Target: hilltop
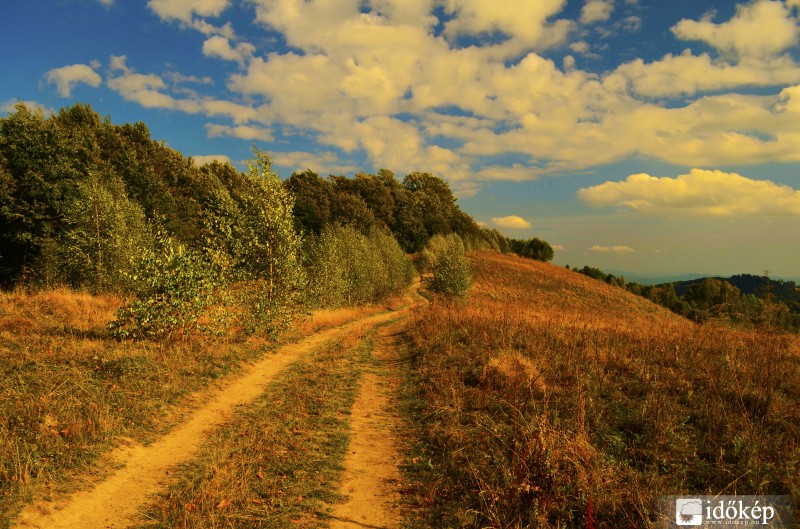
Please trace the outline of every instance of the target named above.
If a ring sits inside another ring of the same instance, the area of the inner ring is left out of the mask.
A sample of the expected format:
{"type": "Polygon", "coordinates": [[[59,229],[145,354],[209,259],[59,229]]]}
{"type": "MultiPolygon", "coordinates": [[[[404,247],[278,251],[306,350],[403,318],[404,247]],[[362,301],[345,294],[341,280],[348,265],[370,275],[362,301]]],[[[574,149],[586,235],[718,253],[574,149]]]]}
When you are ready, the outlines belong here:
{"type": "Polygon", "coordinates": [[[410,347],[414,358],[422,462],[412,468],[418,477],[416,493],[424,512],[422,525],[444,527],[645,527],[658,518],[658,496],[688,494],[788,494],[798,501],[800,479],[789,462],[800,458],[800,367],[797,337],[768,329],[738,329],[716,323],[698,324],[622,289],[556,266],[490,253],[472,254],[474,284],[466,302],[438,302],[420,310],[409,327],[410,347]]]}

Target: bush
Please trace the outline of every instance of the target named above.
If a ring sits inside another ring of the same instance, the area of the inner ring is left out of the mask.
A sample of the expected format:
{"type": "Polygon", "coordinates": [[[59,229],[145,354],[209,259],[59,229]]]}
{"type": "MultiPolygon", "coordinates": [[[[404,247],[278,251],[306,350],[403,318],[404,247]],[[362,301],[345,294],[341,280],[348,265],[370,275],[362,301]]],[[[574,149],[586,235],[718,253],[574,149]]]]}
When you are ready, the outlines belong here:
{"type": "Polygon", "coordinates": [[[138,259],[132,271],[127,274],[126,282],[130,284],[136,296],[134,300],[117,310],[117,318],[109,326],[117,338],[144,337],[162,338],[170,336],[177,331],[185,335],[194,330],[214,330],[210,327],[204,329],[198,325],[199,318],[214,302],[214,291],[218,284],[218,277],[210,264],[196,252],[176,242],[161,229],[155,236],[155,244],[138,259]]]}
{"type": "Polygon", "coordinates": [[[319,236],[310,240],[306,250],[306,262],[309,278],[309,304],[313,307],[337,307],[375,302],[397,293],[410,284],[415,274],[414,267],[390,232],[373,228],[367,237],[351,226],[326,226],[319,236]]]}
{"type": "Polygon", "coordinates": [[[423,258],[428,269],[432,274],[427,280],[427,286],[431,291],[452,296],[462,296],[466,294],[471,284],[471,271],[466,256],[464,245],[460,238],[454,234],[445,236],[437,235],[430,240],[427,248],[423,253],[423,258]]]}

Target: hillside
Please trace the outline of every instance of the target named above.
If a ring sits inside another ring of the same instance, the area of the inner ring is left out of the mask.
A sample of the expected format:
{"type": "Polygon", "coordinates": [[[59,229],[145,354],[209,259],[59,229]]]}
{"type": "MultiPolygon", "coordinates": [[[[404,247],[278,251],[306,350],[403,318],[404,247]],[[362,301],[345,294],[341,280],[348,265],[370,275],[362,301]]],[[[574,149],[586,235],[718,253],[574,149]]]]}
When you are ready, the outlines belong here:
{"type": "Polygon", "coordinates": [[[658,496],[673,494],[787,494],[798,500],[800,480],[795,470],[800,453],[800,370],[797,337],[759,330],[745,331],[714,324],[697,324],[617,287],[554,266],[491,253],[473,253],[474,286],[465,303],[440,301],[420,310],[408,330],[414,359],[422,460],[429,463],[414,467],[418,480],[417,499],[425,508],[422,525],[436,527],[646,527],[657,518],[658,496]]]}
{"type": "MultiPolygon", "coordinates": [[[[800,290],[794,281],[788,280],[778,280],[763,276],[757,276],[750,274],[739,274],[728,277],[714,277],[714,279],[725,281],[737,288],[743,295],[753,295],[763,299],[769,294],[773,300],[784,303],[795,312],[800,311],[800,290]]],[[[680,281],[672,283],[678,296],[684,296],[692,286],[702,283],[706,278],[698,278],[690,280],[680,281]]]]}

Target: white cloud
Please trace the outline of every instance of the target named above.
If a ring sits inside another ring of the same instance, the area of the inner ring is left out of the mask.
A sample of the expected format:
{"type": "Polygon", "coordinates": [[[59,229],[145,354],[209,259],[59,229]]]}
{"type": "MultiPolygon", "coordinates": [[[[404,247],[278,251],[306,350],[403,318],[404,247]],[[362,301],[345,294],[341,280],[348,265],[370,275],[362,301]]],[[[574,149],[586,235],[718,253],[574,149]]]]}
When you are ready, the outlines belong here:
{"type": "Polygon", "coordinates": [[[217,124],[207,124],[206,127],[208,137],[233,137],[248,140],[259,140],[267,142],[272,141],[274,138],[271,131],[269,129],[253,126],[246,125],[234,126],[229,126],[217,124]]]}
{"type": "Polygon", "coordinates": [[[701,41],[723,52],[732,53],[740,56],[763,57],[773,55],[797,44],[798,34],[797,22],[785,4],[780,1],[759,0],[746,4],[737,4],[735,16],[729,21],[717,24],[713,22],[707,17],[699,21],[683,19],[672,28],[673,33],[680,39],[701,41]]]}
{"type": "Polygon", "coordinates": [[[587,0],[581,11],[580,22],[584,24],[607,21],[609,19],[614,8],[613,0],[587,0]]]}
{"type": "Polygon", "coordinates": [[[626,254],[633,253],[636,251],[634,249],[628,246],[621,245],[607,246],[593,245],[589,250],[596,253],[605,253],[626,254]]]}
{"type": "MultiPolygon", "coordinates": [[[[758,21],[781,27],[786,8],[745,6],[728,22],[683,21],[674,27],[676,37],[713,43],[716,49],[697,55],[689,51],[647,63],[637,59],[601,75],[580,69],[583,57],[594,57],[587,41],[568,42],[567,37],[584,38],[574,22],[558,19],[566,0],[514,0],[496,5],[478,0],[253,0],[258,23],[279,34],[292,51],[257,48],[236,38],[229,23],[218,27],[199,17],[217,16],[230,4],[229,0],[179,1],[151,0],[150,7],[166,20],[177,20],[206,34],[203,54],[237,62],[243,69],[227,78],[228,100],[203,97],[163,73],[136,73],[122,63],[113,66],[108,85],[126,99],[146,106],[214,117],[209,134],[255,139],[271,138],[272,127],[279,124],[288,134],[309,137],[331,154],[324,159],[332,166],[346,165],[333,152],[364,154],[373,167],[389,167],[398,172],[428,170],[448,179],[462,194],[475,193],[483,180],[527,180],[616,162],[638,154],[682,165],[707,166],[800,161],[800,70],[785,44],[788,33],[765,37],[765,45],[730,39],[758,21]],[[537,51],[559,43],[573,53],[557,64],[537,51]],[[509,153],[526,162],[502,166],[497,161],[509,153]],[[489,33],[500,43],[464,46],[465,42],[480,42],[489,33]],[[768,95],[752,95],[752,86],[770,90],[768,95]],[[443,16],[444,32],[435,14],[443,16]]],[[[612,15],[613,2],[592,0],[583,5],[586,22],[612,15]]],[[[611,32],[635,30],[640,20],[630,16],[610,25],[611,32]]]]}
{"type": "MultiPolygon", "coordinates": [[[[107,81],[107,86],[127,100],[136,102],[146,108],[160,108],[180,111],[191,114],[201,114],[211,117],[228,117],[237,124],[242,124],[252,120],[258,115],[258,111],[251,106],[228,101],[200,97],[193,93],[187,98],[177,98],[166,92],[168,88],[164,80],[159,76],[154,74],[141,74],[137,73],[127,66],[127,56],[111,56],[111,75],[107,81]]],[[[170,76],[174,77],[174,72],[170,76]]]]}
{"type": "Polygon", "coordinates": [[[209,57],[216,57],[237,62],[243,67],[246,60],[253,56],[256,49],[253,45],[245,42],[239,43],[234,47],[232,47],[228,38],[218,35],[214,35],[205,41],[203,45],[203,54],[209,57]]]}
{"type": "Polygon", "coordinates": [[[231,163],[231,159],[226,155],[217,154],[219,155],[202,155],[192,156],[192,160],[194,164],[198,167],[202,167],[204,165],[209,164],[215,161],[222,163],[231,163]]]}
{"type": "Polygon", "coordinates": [[[49,70],[46,74],[46,79],[48,83],[56,85],[58,91],[61,96],[67,98],[71,96],[71,90],[78,84],[83,83],[96,88],[101,85],[102,79],[90,66],[83,64],[75,64],[49,70]]]}
{"type": "Polygon", "coordinates": [[[531,226],[530,222],[523,218],[514,214],[509,216],[492,218],[492,222],[497,226],[502,228],[515,229],[523,229],[530,228],[531,226]]]}
{"type": "Polygon", "coordinates": [[[566,250],[566,247],[560,244],[552,244],[551,246],[554,251],[562,251],[566,250]]]}
{"type": "Polygon", "coordinates": [[[0,103],[0,112],[5,113],[12,113],[16,112],[16,105],[20,103],[24,104],[27,109],[34,112],[41,112],[45,115],[49,115],[55,113],[54,108],[47,107],[42,104],[35,101],[29,101],[13,99],[0,103]]]}
{"type": "Polygon", "coordinates": [[[589,52],[590,46],[588,42],[584,41],[577,41],[570,44],[569,48],[573,51],[580,54],[585,54],[589,52]]]}
{"type": "Polygon", "coordinates": [[[168,20],[174,19],[189,23],[195,14],[202,17],[218,17],[228,6],[230,0],[149,0],[148,7],[156,13],[161,19],[168,20]]]}
{"type": "Polygon", "coordinates": [[[478,35],[495,31],[500,31],[527,45],[537,45],[541,47],[547,47],[563,43],[573,24],[566,21],[557,21],[551,24],[548,20],[562,10],[566,0],[507,0],[503,2],[487,2],[483,0],[447,0],[446,9],[457,16],[445,24],[445,33],[452,38],[461,34],[478,35]]]}
{"type": "Polygon", "coordinates": [[[635,174],[620,182],[609,182],[577,191],[578,197],[587,204],[594,207],[605,207],[612,206],[628,208],[638,212],[668,217],[681,216],[714,217],[795,216],[800,216],[800,191],[768,180],[753,180],[735,173],[697,169],[692,169],[689,173],[673,178],[651,176],[647,174],[635,174]]]}
{"type": "Polygon", "coordinates": [[[340,163],[337,154],[332,152],[313,152],[300,151],[284,152],[276,151],[271,153],[273,164],[289,168],[291,172],[302,171],[309,169],[321,175],[329,173],[346,173],[358,170],[356,166],[340,163]]]}
{"type": "Polygon", "coordinates": [[[694,55],[687,49],[680,55],[668,54],[660,60],[646,64],[641,58],[620,66],[606,79],[609,85],[617,82],[624,86],[629,86],[634,92],[649,97],[667,97],[683,95],[693,95],[699,92],[711,91],[750,86],[762,86],[769,87],[800,82],[800,67],[789,57],[779,57],[756,60],[749,59],[735,64],[713,59],[709,54],[694,55]]]}
{"type": "Polygon", "coordinates": [[[109,7],[113,5],[114,4],[114,0],[99,0],[101,4],[107,7],[109,7]]]}

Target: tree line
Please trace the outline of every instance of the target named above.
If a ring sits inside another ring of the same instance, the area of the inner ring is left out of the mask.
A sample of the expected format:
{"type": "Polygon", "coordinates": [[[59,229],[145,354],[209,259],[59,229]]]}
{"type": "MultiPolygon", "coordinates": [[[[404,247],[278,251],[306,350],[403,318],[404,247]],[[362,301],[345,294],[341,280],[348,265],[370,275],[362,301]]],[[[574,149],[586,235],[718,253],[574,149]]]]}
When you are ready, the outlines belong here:
{"type": "Polygon", "coordinates": [[[310,171],[296,172],[283,182],[274,171],[268,153],[256,150],[246,173],[226,163],[213,162],[197,168],[193,160],[153,139],[145,123],[116,125],[81,103],[47,116],[20,103],[6,118],[0,118],[0,283],[3,287],[68,285],[93,291],[122,293],[133,300],[121,310],[115,329],[120,335],[164,335],[180,330],[238,328],[254,332],[259,326],[278,333],[300,308],[366,303],[400,290],[416,275],[406,255],[423,252],[435,238],[456,236],[464,251],[484,249],[510,253],[516,243],[529,257],[547,259],[547,254],[527,251],[526,241],[512,241],[495,230],[481,226],[460,208],[447,182],[429,173],[414,172],[399,180],[390,170],[324,178],[310,171]],[[217,315],[210,308],[221,303],[229,308],[217,315]]]}
{"type": "Polygon", "coordinates": [[[676,313],[698,322],[704,322],[712,319],[729,321],[741,325],[772,326],[800,333],[800,309],[798,289],[792,281],[773,280],[768,277],[748,276],[735,276],[730,279],[758,285],[752,292],[745,293],[729,280],[709,277],[687,282],[667,283],[659,285],[644,285],[634,282],[627,282],[624,277],[610,274],[596,268],[586,266],[572,270],[579,273],[621,288],[646,298],[676,313]]]}

